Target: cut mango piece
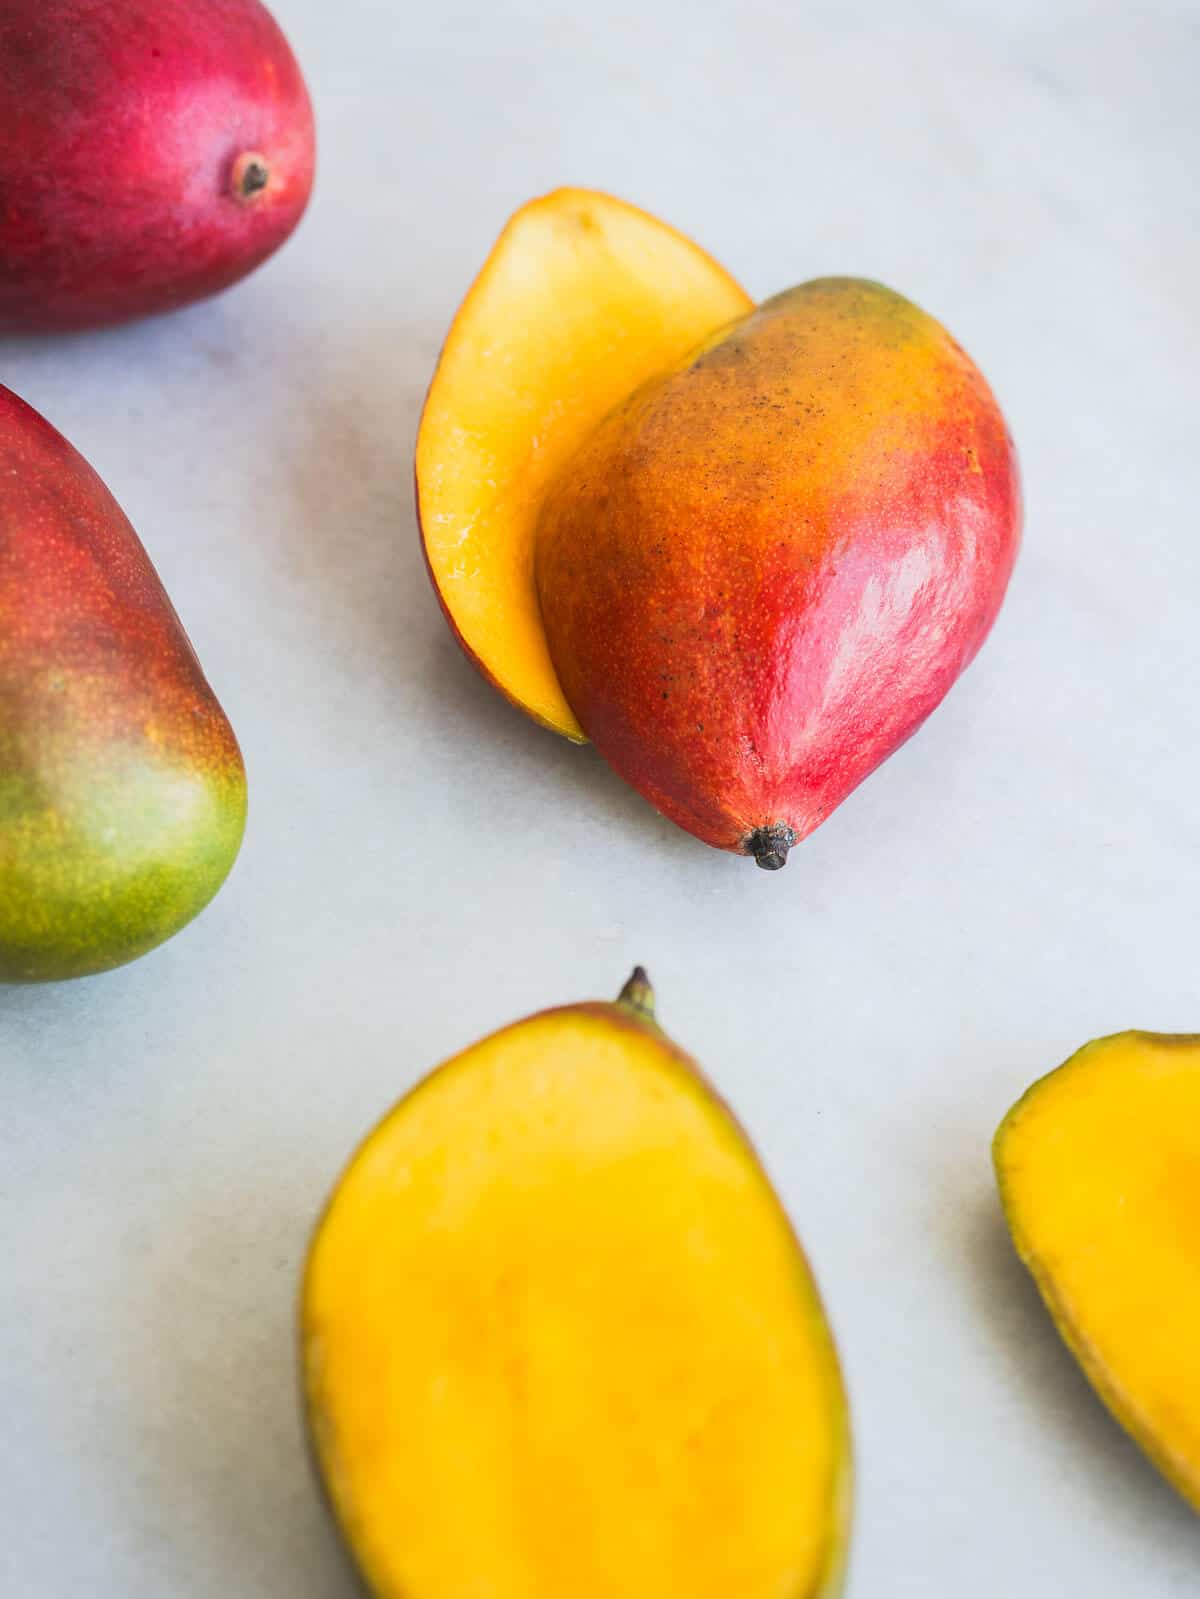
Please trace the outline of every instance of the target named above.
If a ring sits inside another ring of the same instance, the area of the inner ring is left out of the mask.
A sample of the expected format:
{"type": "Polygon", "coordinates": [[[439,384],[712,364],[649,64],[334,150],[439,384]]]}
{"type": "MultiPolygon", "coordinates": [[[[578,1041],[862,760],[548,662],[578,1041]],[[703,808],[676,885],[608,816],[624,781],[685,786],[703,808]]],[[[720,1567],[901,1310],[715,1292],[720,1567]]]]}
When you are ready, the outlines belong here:
{"type": "Polygon", "coordinates": [[[1091,1043],[1031,1089],[1006,1118],[995,1139],[995,1160],[1003,1204],[1018,1251],[1038,1285],[1057,1327],[1106,1405],[1191,1505],[1200,1511],[1200,1035],[1168,1035],[1131,1031],[1091,1043]]]}
{"type": "Polygon", "coordinates": [[[509,221],[452,325],[423,411],[416,456],[418,508],[427,563],[444,611],[467,654],[502,692],[537,721],[579,742],[585,737],[560,688],[545,640],[533,576],[533,538],[547,484],[609,410],[645,381],[680,359],[714,330],[749,310],[752,302],[722,268],[686,238],[644,212],[599,192],[562,188],[525,206],[509,221]]]}
{"type": "Polygon", "coordinates": [[[365,1142],[338,1185],[313,1243],[302,1297],[302,1339],[307,1401],[316,1450],[337,1518],[372,1592],[380,1599],[814,1599],[838,1589],[847,1534],[849,1451],[846,1405],[835,1352],[807,1263],[749,1142],[690,1062],[652,1023],[646,983],[636,974],[619,1004],[585,1004],[540,1014],[489,1037],[430,1075],[365,1142]]]}

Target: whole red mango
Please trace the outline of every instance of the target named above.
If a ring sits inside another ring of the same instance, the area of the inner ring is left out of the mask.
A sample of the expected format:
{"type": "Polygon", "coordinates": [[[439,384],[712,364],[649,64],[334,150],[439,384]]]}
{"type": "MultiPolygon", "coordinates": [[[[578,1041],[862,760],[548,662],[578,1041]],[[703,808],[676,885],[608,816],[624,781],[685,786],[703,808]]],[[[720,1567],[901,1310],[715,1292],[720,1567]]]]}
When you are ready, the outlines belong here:
{"type": "Polygon", "coordinates": [[[239,746],[145,550],[107,488],[79,453],[39,413],[0,387],[0,982],[37,982],[91,975],[129,962],[178,932],[215,896],[238,855],[246,818],[246,778],[239,746]]]}
{"type": "Polygon", "coordinates": [[[6,0],[0,11],[0,332],[86,328],[169,310],[221,291],[250,272],[281,245],[298,223],[310,196],[314,166],[313,112],[301,72],[280,29],[259,0],[6,0]]]}
{"type": "Polygon", "coordinates": [[[924,721],[975,655],[1000,608],[1019,543],[1020,505],[1016,460],[1005,422],[981,373],[945,330],[910,301],[868,280],[817,279],[768,301],[611,411],[555,481],[540,512],[535,572],[550,654],[568,704],[603,756],[662,812],[711,845],[750,855],[770,870],[924,721]]]}

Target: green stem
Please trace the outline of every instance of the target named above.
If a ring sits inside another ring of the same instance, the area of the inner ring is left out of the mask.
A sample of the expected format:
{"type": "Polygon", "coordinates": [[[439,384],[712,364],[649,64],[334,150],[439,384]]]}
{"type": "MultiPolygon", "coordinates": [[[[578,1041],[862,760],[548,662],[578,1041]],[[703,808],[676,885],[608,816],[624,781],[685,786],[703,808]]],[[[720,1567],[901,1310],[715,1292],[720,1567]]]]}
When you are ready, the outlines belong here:
{"type": "Polygon", "coordinates": [[[619,994],[618,1003],[627,1005],[639,1015],[650,1021],[655,1021],[655,994],[644,967],[637,966],[619,994]]]}

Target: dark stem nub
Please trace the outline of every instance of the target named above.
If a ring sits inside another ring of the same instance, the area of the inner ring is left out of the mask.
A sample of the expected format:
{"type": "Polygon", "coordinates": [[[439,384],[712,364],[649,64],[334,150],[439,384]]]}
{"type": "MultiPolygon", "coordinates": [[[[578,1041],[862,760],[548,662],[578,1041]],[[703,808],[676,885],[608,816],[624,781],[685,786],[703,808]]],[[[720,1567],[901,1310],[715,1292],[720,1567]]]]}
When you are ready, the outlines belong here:
{"type": "Polygon", "coordinates": [[[236,198],[243,202],[251,202],[269,186],[272,171],[265,157],[256,152],[247,152],[239,156],[234,164],[232,184],[236,198]]]}
{"type": "Polygon", "coordinates": [[[655,1017],[655,994],[645,969],[637,965],[618,996],[618,1002],[628,1006],[639,1014],[651,1020],[655,1017]]]}
{"type": "Polygon", "coordinates": [[[759,867],[769,871],[775,871],[786,865],[789,852],[796,841],[795,831],[785,823],[778,823],[760,827],[749,834],[745,842],[746,852],[754,857],[759,867]]]}

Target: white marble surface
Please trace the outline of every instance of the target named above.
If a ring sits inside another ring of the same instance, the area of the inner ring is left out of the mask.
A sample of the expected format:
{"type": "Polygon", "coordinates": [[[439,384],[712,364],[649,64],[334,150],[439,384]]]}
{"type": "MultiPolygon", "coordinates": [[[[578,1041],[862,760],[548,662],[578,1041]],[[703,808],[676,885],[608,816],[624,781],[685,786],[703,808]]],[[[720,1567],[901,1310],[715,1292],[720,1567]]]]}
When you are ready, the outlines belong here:
{"type": "Polygon", "coordinates": [[[0,377],[46,412],[98,466],[141,530],[245,745],[253,815],[242,863],[213,909],[168,947],[123,972],[77,985],[0,994],[0,1592],[15,1599],[341,1599],[355,1592],[307,1471],[294,1394],[292,1304],[307,1231],[326,1188],[358,1135],[427,1066],[480,1033],[543,1004],[615,992],[635,958],[651,967],[667,1025],[703,1059],[757,1136],[818,1268],[846,1363],[859,1448],[858,1515],[849,1598],[1165,1599],[1200,1589],[1200,1527],[1107,1418],[1064,1353],[1008,1248],[993,1192],[987,1142],[1012,1098],[1084,1039],[1125,1026],[1200,1027],[1195,900],[1200,851],[1196,596],[1200,592],[1196,156],[1200,18],[1194,3],[795,4],[793,0],[644,0],[634,8],[527,0],[278,0],[317,98],[323,141],[319,194],[304,230],[276,263],[219,302],[132,330],[0,346],[0,377]],[[456,652],[425,581],[411,511],[410,458],[419,401],[449,315],[510,208],[562,180],[606,187],[661,213],[700,239],[760,295],[830,270],[881,276],[943,317],[991,375],[1022,449],[1028,500],[1026,545],[1005,613],[980,660],[929,725],[772,877],[677,833],[600,765],[509,711],[456,652]]]}

